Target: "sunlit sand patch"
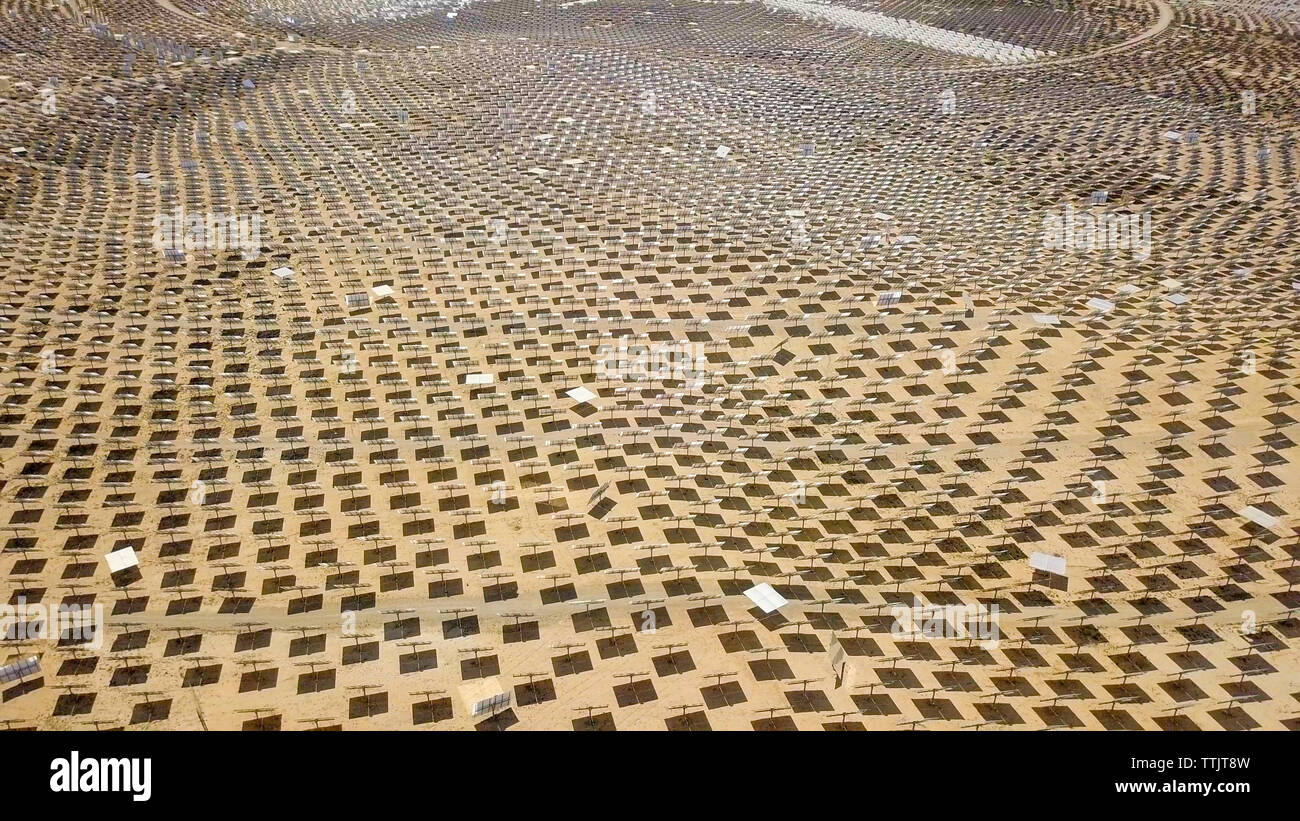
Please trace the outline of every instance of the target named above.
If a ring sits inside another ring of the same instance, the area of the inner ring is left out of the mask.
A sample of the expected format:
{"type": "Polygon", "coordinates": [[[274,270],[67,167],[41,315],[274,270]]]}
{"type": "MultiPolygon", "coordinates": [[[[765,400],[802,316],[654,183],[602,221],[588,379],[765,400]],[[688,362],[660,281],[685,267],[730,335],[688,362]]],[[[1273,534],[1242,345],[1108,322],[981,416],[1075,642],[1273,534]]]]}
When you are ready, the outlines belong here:
{"type": "Polygon", "coordinates": [[[768,6],[788,11],[877,35],[906,41],[941,51],[973,57],[997,63],[1024,62],[1051,56],[1053,52],[1046,52],[944,29],[905,19],[833,5],[795,0],[764,0],[768,6]]]}

